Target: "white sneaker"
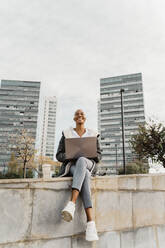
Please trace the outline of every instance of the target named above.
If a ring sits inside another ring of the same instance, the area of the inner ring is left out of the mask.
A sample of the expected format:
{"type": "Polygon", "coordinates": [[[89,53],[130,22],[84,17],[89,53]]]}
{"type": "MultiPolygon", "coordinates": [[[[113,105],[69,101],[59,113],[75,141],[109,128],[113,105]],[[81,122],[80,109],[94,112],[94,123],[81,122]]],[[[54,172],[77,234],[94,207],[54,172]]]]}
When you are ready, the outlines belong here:
{"type": "Polygon", "coordinates": [[[99,240],[97,233],[96,226],[94,221],[89,221],[88,223],[87,221],[86,236],[87,237],[85,237],[87,241],[94,241],[99,240]]]}
{"type": "Polygon", "coordinates": [[[68,222],[72,221],[73,217],[74,217],[75,205],[72,201],[69,201],[65,208],[62,210],[61,214],[63,219],[68,222]]]}

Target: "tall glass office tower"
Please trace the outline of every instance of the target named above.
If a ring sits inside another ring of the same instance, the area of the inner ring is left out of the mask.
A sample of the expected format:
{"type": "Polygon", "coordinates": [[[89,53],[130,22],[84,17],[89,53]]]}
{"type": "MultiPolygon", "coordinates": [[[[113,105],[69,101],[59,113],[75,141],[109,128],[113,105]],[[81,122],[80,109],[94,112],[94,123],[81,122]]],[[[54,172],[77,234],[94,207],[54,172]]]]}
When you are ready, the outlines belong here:
{"type": "Polygon", "coordinates": [[[15,132],[15,131],[23,128],[28,129],[29,134],[35,139],[36,137],[37,120],[38,114],[38,109],[40,89],[40,82],[25,81],[9,80],[1,80],[0,95],[0,169],[7,164],[10,159],[10,151],[6,149],[6,143],[8,142],[7,135],[15,132]]]}
{"type": "Polygon", "coordinates": [[[51,97],[47,97],[45,98],[44,107],[43,124],[42,128],[41,147],[41,154],[42,156],[46,156],[54,160],[55,146],[55,134],[56,120],[56,116],[57,100],[55,96],[51,97]]]}
{"type": "Polygon", "coordinates": [[[101,136],[102,162],[105,167],[113,167],[117,165],[119,166],[123,164],[122,137],[121,107],[121,97],[120,90],[124,88],[123,97],[124,119],[125,141],[125,147],[126,163],[131,162],[134,158],[129,141],[130,141],[131,135],[136,133],[139,125],[145,122],[144,106],[143,93],[142,76],[141,73],[126,75],[119,76],[100,79],[100,106],[98,110],[98,114],[100,115],[99,121],[99,125],[101,136]]]}

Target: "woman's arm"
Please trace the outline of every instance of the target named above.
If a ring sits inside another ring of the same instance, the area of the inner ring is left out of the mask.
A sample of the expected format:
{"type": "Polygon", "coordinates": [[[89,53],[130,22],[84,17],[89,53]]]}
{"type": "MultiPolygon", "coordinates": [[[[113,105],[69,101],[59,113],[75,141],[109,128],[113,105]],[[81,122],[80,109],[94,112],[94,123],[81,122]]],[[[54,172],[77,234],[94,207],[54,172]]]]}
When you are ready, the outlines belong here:
{"type": "Polygon", "coordinates": [[[97,135],[97,157],[91,159],[93,159],[97,164],[101,159],[102,155],[101,154],[100,144],[99,139],[98,140],[99,135],[97,135]]]}
{"type": "Polygon", "coordinates": [[[61,162],[64,162],[66,160],[65,149],[65,137],[63,133],[62,132],[62,136],[60,140],[56,155],[56,159],[61,162]]]}

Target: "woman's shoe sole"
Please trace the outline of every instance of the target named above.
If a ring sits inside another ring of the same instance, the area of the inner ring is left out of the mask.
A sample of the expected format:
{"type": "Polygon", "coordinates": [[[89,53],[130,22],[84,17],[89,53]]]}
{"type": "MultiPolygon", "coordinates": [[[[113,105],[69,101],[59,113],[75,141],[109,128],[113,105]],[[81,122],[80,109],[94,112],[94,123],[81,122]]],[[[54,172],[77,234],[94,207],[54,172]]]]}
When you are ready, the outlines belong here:
{"type": "Polygon", "coordinates": [[[72,217],[70,213],[67,211],[62,211],[61,215],[63,219],[64,220],[68,222],[72,221],[72,217]]]}
{"type": "Polygon", "coordinates": [[[98,241],[100,239],[97,237],[98,238],[94,237],[96,238],[92,237],[88,237],[90,236],[86,237],[86,241],[90,241],[90,242],[94,241],[98,241]]]}

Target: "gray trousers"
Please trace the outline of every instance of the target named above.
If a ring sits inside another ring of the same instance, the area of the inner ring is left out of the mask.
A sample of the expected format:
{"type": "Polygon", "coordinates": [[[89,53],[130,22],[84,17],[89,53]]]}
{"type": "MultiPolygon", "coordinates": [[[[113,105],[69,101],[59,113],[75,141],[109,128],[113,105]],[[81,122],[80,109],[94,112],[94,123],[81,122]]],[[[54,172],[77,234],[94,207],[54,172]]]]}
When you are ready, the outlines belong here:
{"type": "Polygon", "coordinates": [[[91,171],[92,171],[95,165],[92,161],[84,157],[80,157],[76,162],[76,164],[73,164],[70,168],[69,173],[73,176],[72,189],[76,189],[79,190],[81,198],[83,202],[84,208],[88,208],[92,207],[91,195],[90,184],[91,171]]]}

